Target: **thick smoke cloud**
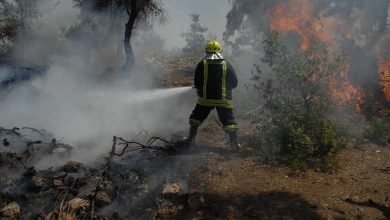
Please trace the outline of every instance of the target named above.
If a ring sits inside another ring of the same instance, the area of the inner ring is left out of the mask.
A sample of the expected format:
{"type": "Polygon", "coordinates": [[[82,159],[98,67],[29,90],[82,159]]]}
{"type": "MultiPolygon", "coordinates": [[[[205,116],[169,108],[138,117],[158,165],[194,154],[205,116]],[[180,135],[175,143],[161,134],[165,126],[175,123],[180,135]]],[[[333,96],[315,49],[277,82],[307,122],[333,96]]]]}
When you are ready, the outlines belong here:
{"type": "MultiPolygon", "coordinates": [[[[30,67],[45,66],[45,74],[16,85],[2,94],[0,102],[0,118],[1,126],[8,128],[24,126],[47,130],[53,133],[55,137],[65,143],[75,146],[73,159],[87,162],[95,160],[99,156],[109,152],[113,135],[131,137],[143,129],[148,131],[152,135],[159,135],[169,139],[172,134],[186,130],[188,114],[192,107],[193,91],[189,89],[163,90],[150,91],[149,88],[157,86],[151,82],[151,77],[157,73],[145,72],[136,66],[129,81],[120,77],[127,75],[121,72],[121,66],[124,61],[122,34],[124,30],[111,27],[111,17],[98,16],[96,23],[84,23],[80,18],[78,9],[74,8],[70,1],[61,1],[46,13],[31,24],[32,33],[27,45],[18,44],[15,51],[16,64],[30,67]]],[[[55,159],[42,161],[37,168],[51,166],[62,162],[55,159]]],[[[0,77],[4,78],[9,75],[9,71],[2,69],[0,77]]],[[[142,53],[138,53],[137,59],[142,61],[142,53]]],[[[120,22],[117,27],[125,27],[120,22]]],[[[135,50],[142,52],[142,47],[135,50]]]]}
{"type": "MultiPolygon", "coordinates": [[[[299,2],[294,0],[286,1],[269,1],[267,0],[259,1],[254,0],[249,2],[234,1],[232,8],[227,16],[227,21],[226,30],[224,36],[225,41],[236,47],[244,46],[249,43],[253,43],[255,35],[248,36],[242,34],[250,31],[259,33],[276,28],[272,26],[276,19],[272,16],[281,11],[285,13],[280,15],[280,20],[284,17],[292,19],[296,19],[300,26],[310,28],[310,23],[316,20],[320,20],[322,26],[317,26],[315,30],[308,30],[308,32],[319,32],[325,28],[327,20],[335,19],[335,23],[339,22],[341,24],[333,24],[332,29],[327,30],[332,32],[335,38],[330,40],[338,41],[342,44],[345,41],[349,40],[357,46],[371,50],[378,40],[386,36],[388,32],[389,4],[389,0],[379,0],[374,2],[366,0],[362,1],[349,0],[337,1],[324,0],[308,1],[299,2]],[[298,13],[307,13],[313,17],[307,17],[298,13]],[[246,37],[252,37],[252,41],[242,40],[246,37]],[[285,11],[280,10],[287,6],[285,11]]],[[[285,31],[295,32],[290,29],[285,31]]],[[[298,43],[302,39],[297,38],[298,43]]],[[[290,20],[291,25],[295,22],[290,20]]]]}
{"type": "Polygon", "coordinates": [[[328,0],[305,1],[293,0],[286,1],[282,0],[273,1],[266,0],[251,0],[247,1],[233,1],[232,9],[227,15],[227,23],[224,38],[226,44],[230,46],[235,57],[253,57],[254,63],[261,63],[262,40],[261,35],[270,29],[282,32],[282,39],[288,47],[294,50],[307,48],[307,46],[318,42],[327,44],[332,51],[346,54],[349,58],[350,66],[346,80],[356,88],[363,91],[365,98],[367,111],[373,111],[370,106],[373,101],[378,99],[377,95],[380,88],[380,82],[378,82],[378,63],[382,60],[387,60],[390,56],[388,48],[390,41],[390,35],[388,23],[389,17],[389,0],[383,0],[372,1],[366,0],[359,1],[353,0],[332,1],[328,0]],[[252,56],[247,56],[248,50],[256,53],[252,56]]]}

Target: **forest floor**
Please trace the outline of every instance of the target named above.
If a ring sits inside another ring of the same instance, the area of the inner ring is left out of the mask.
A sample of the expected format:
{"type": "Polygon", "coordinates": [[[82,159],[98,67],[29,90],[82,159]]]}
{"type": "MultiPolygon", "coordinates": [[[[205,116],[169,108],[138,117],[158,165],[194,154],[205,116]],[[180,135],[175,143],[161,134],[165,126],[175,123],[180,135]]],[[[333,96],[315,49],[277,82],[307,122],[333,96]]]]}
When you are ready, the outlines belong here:
{"type": "Polygon", "coordinates": [[[369,145],[345,148],[337,155],[338,167],[337,172],[329,173],[316,170],[309,170],[297,173],[286,167],[274,167],[263,164],[256,155],[252,154],[252,147],[244,145],[240,152],[235,154],[229,151],[226,137],[221,128],[212,123],[206,124],[198,136],[198,145],[192,156],[199,154],[198,158],[193,160],[198,168],[193,170],[189,175],[188,184],[192,191],[199,192],[203,197],[202,209],[198,210],[198,216],[208,219],[390,219],[390,149],[369,145]]]}

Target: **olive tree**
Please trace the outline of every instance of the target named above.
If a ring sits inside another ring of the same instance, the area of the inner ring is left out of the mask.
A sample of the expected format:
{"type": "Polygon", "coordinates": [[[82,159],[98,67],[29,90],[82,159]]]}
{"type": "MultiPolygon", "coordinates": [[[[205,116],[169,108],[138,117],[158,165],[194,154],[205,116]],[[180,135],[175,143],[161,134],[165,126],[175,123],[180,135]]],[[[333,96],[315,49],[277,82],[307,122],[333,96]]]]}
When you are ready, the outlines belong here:
{"type": "Polygon", "coordinates": [[[159,17],[164,20],[164,14],[163,9],[159,0],[93,0],[73,0],[76,4],[76,6],[81,8],[82,10],[89,11],[107,13],[113,14],[119,16],[127,16],[127,21],[125,26],[124,37],[124,48],[126,55],[126,62],[123,67],[124,72],[130,72],[130,71],[134,64],[134,55],[131,43],[132,34],[135,27],[138,22],[144,20],[150,16],[159,17]]]}

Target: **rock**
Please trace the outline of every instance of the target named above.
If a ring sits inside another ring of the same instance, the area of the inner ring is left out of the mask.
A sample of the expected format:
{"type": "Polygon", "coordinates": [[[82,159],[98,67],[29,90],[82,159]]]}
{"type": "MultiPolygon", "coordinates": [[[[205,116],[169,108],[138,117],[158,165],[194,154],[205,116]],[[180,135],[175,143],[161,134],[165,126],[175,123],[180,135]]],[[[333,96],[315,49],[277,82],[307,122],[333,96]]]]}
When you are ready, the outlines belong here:
{"type": "Polygon", "coordinates": [[[12,202],[4,207],[0,210],[0,216],[7,218],[13,219],[17,219],[19,217],[20,213],[20,207],[16,202],[12,202]]]}
{"type": "Polygon", "coordinates": [[[165,186],[162,192],[162,195],[164,199],[175,199],[179,197],[182,195],[183,187],[178,183],[174,183],[165,186]]]}
{"type": "Polygon", "coordinates": [[[51,153],[57,155],[61,157],[65,157],[69,155],[69,154],[72,149],[72,147],[68,145],[64,144],[59,144],[55,143],[55,139],[53,144],[52,142],[52,148],[51,153]]]}
{"type": "Polygon", "coordinates": [[[99,191],[96,195],[96,205],[99,206],[104,206],[108,205],[112,203],[112,201],[107,192],[103,191],[99,191]]]}
{"type": "Polygon", "coordinates": [[[75,161],[69,161],[63,168],[64,171],[70,173],[75,173],[79,172],[79,171],[81,168],[83,164],[79,162],[75,161]]]}
{"type": "Polygon", "coordinates": [[[40,176],[34,176],[33,178],[32,176],[31,183],[31,187],[35,189],[41,189],[45,187],[46,185],[44,178],[40,176]]]}
{"type": "Polygon", "coordinates": [[[69,151],[65,148],[63,147],[59,147],[54,149],[53,149],[51,153],[54,154],[56,154],[62,157],[65,157],[68,152],[69,151]]]}
{"type": "Polygon", "coordinates": [[[55,179],[54,178],[53,183],[54,188],[60,188],[64,187],[64,183],[61,181],[63,180],[55,179]]]}

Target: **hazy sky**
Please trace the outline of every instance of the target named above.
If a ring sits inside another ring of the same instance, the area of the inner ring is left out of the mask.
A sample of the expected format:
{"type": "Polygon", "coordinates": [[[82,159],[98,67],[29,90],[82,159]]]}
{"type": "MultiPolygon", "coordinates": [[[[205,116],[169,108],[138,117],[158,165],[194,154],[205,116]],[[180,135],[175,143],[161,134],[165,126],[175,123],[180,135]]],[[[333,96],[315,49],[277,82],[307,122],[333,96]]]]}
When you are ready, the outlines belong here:
{"type": "MultiPolygon", "coordinates": [[[[222,38],[222,33],[224,32],[226,24],[226,15],[232,6],[228,2],[228,0],[162,0],[163,7],[166,9],[166,14],[168,19],[165,25],[161,26],[155,25],[156,31],[166,40],[165,47],[168,48],[177,47],[181,48],[185,45],[185,41],[180,35],[188,30],[191,21],[190,14],[196,13],[200,15],[200,19],[201,23],[209,28],[208,33],[216,35],[220,41],[222,38]]],[[[70,25],[75,23],[78,17],[79,10],[73,7],[73,0],[61,0],[56,6],[54,10],[45,15],[43,21],[47,21],[46,25],[58,27],[69,27],[70,25]]],[[[58,1],[54,1],[55,4],[58,1]]]]}
{"type": "Polygon", "coordinates": [[[177,47],[183,47],[185,44],[184,39],[179,35],[189,29],[189,25],[191,21],[190,14],[195,13],[200,14],[200,22],[208,27],[210,33],[217,36],[220,41],[222,38],[222,33],[224,32],[226,23],[226,15],[231,7],[227,0],[164,0],[163,3],[167,13],[168,19],[167,23],[163,26],[157,28],[157,32],[166,39],[166,48],[177,47]]]}

